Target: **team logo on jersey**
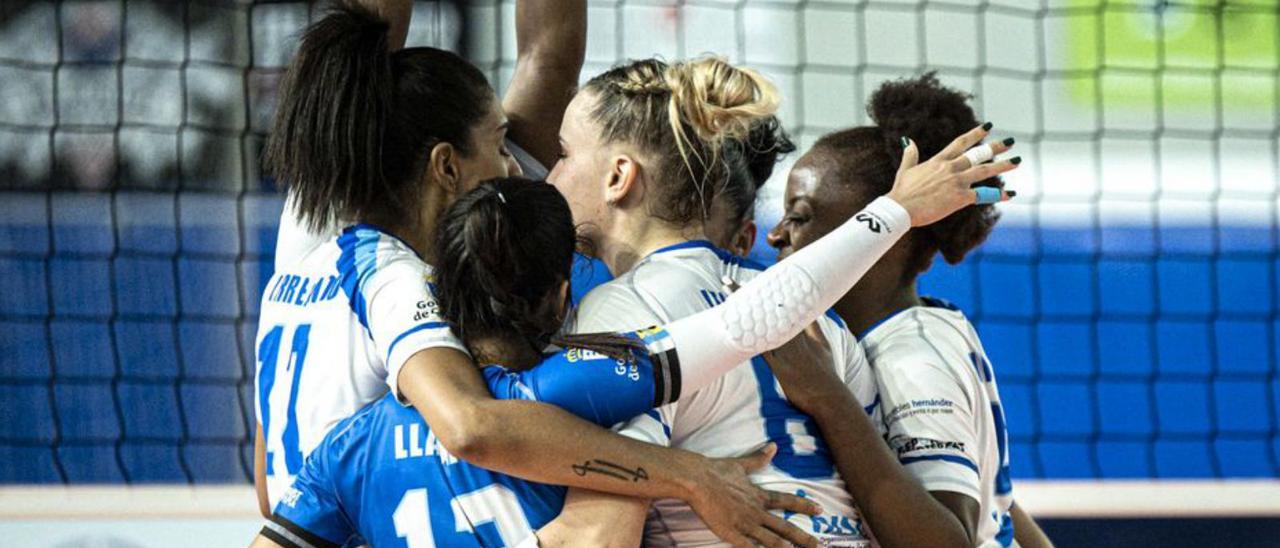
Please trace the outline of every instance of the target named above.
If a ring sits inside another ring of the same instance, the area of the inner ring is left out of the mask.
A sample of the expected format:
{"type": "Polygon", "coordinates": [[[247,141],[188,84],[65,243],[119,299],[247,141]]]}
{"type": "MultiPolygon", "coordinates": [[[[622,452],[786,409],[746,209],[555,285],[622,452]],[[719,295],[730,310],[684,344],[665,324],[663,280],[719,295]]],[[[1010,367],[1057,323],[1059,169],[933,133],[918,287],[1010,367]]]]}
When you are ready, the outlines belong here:
{"type": "Polygon", "coordinates": [[[875,233],[881,233],[885,223],[872,213],[862,212],[855,216],[856,221],[866,224],[869,230],[875,233]]]}
{"type": "Polygon", "coordinates": [[[565,353],[565,358],[568,362],[573,363],[580,361],[585,361],[605,359],[609,357],[592,350],[577,348],[570,348],[565,353]]]}
{"type": "Polygon", "coordinates": [[[889,441],[890,445],[897,453],[900,457],[909,453],[920,451],[938,450],[964,452],[965,446],[964,442],[945,441],[927,438],[911,438],[903,436],[896,436],[889,441]]]}
{"type": "Polygon", "coordinates": [[[291,508],[295,507],[301,495],[300,491],[294,487],[290,486],[283,494],[280,500],[280,502],[291,508]]]}
{"type": "Polygon", "coordinates": [[[416,322],[440,318],[440,308],[438,302],[434,299],[416,302],[416,310],[412,320],[416,322]]]}

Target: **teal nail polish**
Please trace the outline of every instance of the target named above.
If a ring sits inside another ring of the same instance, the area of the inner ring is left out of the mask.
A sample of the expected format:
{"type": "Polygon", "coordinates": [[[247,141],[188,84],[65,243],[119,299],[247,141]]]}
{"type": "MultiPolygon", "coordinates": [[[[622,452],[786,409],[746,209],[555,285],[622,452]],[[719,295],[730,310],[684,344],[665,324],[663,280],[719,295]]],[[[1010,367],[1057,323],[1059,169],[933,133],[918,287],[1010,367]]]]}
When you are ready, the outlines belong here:
{"type": "Polygon", "coordinates": [[[1015,138],[1011,137],[1010,137],[1003,140],[1002,144],[1006,146],[1012,146],[1015,142],[1015,138]]]}
{"type": "Polygon", "coordinates": [[[1022,161],[1021,157],[1019,156],[1020,157],[1015,157],[1011,159],[1010,158],[1010,163],[1014,165],[1019,165],[1022,161]]]}
{"type": "Polygon", "coordinates": [[[901,137],[900,139],[901,145],[904,149],[910,146],[910,140],[906,137],[901,137]]]}
{"type": "Polygon", "coordinates": [[[987,122],[982,125],[983,130],[985,131],[989,131],[993,128],[993,123],[991,122],[987,122]]]}
{"type": "Polygon", "coordinates": [[[1017,192],[1013,190],[1009,190],[1005,192],[1009,198],[1013,198],[1017,196],[1017,192]]]}

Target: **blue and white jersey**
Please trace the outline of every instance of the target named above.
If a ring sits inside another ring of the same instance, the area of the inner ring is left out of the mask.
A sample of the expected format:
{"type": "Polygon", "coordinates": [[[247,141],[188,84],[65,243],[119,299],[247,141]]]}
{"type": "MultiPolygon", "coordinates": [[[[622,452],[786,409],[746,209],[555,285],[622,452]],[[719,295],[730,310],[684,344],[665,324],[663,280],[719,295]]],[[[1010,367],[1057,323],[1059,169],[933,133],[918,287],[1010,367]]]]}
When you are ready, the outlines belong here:
{"type": "Polygon", "coordinates": [[[407,359],[418,351],[438,346],[466,351],[441,318],[429,282],[431,270],[408,245],[371,225],[354,225],[325,238],[304,230],[287,209],[282,223],[275,271],[262,296],[256,347],[256,417],[263,427],[267,452],[266,471],[269,500],[274,504],[301,468],[305,458],[333,426],[395,387],[396,376],[407,359]]]}
{"type": "MultiPolygon", "coordinates": [[[[292,486],[284,494],[262,533],[285,547],[340,546],[350,540],[362,540],[376,546],[404,546],[415,548],[438,546],[509,546],[523,542],[562,511],[566,488],[529,482],[480,468],[450,456],[415,409],[401,405],[389,394],[335,427],[308,459],[292,486]]],[[[660,391],[662,370],[653,366],[654,358],[639,352],[634,360],[622,361],[579,349],[570,349],[551,355],[532,370],[518,372],[491,365],[482,371],[495,398],[535,400],[557,405],[585,419],[608,426],[652,410],[660,391]]],[[[660,339],[665,333],[659,328],[632,335],[644,339],[660,339]]],[[[660,340],[649,346],[658,349],[660,340]]]]}
{"type": "Polygon", "coordinates": [[[889,443],[906,469],[930,491],[950,491],[967,495],[979,503],[981,511],[976,538],[979,548],[1013,545],[1013,523],[1009,512],[1014,499],[1010,477],[1006,423],[993,370],[974,328],[960,310],[940,300],[924,298],[926,305],[905,309],[874,325],[862,338],[862,343],[876,371],[889,443]]]}
{"type": "MultiPolygon", "coordinates": [[[[709,386],[629,422],[619,432],[642,441],[694,451],[712,457],[743,456],[771,441],[778,445],[778,453],[770,466],[752,476],[752,481],[764,489],[799,494],[814,499],[824,507],[823,516],[784,515],[803,530],[811,532],[828,546],[870,546],[857,510],[834,466],[828,448],[815,422],[790,404],[764,359],[757,357],[738,366],[709,386]]],[[[762,270],[758,265],[739,259],[705,241],[689,241],[659,250],[639,262],[632,270],[595,289],[582,301],[573,330],[579,332],[619,331],[664,324],[709,308],[725,300],[722,278],[727,275],[744,285],[762,270]]],[[[879,423],[875,380],[861,348],[834,312],[820,319],[822,331],[830,345],[836,372],[879,423]]],[[[655,500],[646,526],[645,544],[656,546],[697,546],[722,544],[686,503],[674,499],[655,500]]]]}

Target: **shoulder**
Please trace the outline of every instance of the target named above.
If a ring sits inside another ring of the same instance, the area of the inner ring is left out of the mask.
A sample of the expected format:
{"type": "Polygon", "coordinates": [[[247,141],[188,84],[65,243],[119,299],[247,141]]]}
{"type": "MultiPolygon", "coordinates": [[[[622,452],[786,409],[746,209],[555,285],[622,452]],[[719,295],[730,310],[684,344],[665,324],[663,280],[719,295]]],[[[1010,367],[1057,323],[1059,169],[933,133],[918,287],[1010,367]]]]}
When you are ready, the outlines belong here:
{"type": "Polygon", "coordinates": [[[655,306],[655,300],[647,284],[638,283],[635,275],[638,273],[634,270],[597,287],[583,298],[575,312],[574,331],[579,333],[613,331],[628,331],[642,328],[661,323],[665,320],[664,314],[655,306]]]}
{"type": "Polygon", "coordinates": [[[886,378],[944,375],[962,386],[969,386],[974,377],[971,357],[973,350],[966,336],[969,324],[958,311],[928,307],[914,307],[903,311],[871,330],[862,341],[868,358],[874,366],[878,376],[886,378]]]}
{"type": "Polygon", "coordinates": [[[394,415],[402,406],[389,394],[370,403],[351,416],[335,424],[316,449],[332,460],[344,460],[350,453],[364,445],[365,441],[372,436],[377,424],[384,421],[390,415],[394,415]]]}

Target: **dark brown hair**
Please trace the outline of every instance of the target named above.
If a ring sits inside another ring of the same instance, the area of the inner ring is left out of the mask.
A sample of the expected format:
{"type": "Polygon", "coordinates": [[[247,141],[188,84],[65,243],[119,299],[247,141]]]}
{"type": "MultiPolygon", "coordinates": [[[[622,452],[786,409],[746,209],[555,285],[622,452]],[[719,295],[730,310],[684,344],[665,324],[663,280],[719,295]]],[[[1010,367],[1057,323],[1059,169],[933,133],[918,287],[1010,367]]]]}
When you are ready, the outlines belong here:
{"type": "Polygon", "coordinates": [[[489,180],[461,197],[448,209],[436,232],[436,284],[442,315],[465,341],[478,336],[518,336],[536,352],[541,352],[549,343],[590,349],[622,360],[629,352],[642,348],[636,340],[612,334],[556,336],[564,321],[560,314],[565,303],[556,300],[562,283],[568,280],[577,239],[568,203],[556,189],[548,183],[516,177],[489,180]]]}
{"type": "Polygon", "coordinates": [[[470,151],[471,129],[490,107],[494,93],[481,72],[454,53],[433,48],[411,48],[388,52],[388,23],[354,1],[339,1],[327,15],[306,29],[282,86],[280,101],[264,155],[268,173],[291,187],[299,217],[313,230],[335,221],[367,221],[386,226],[412,226],[420,212],[421,177],[433,145],[447,141],[464,154],[470,151]]]}

